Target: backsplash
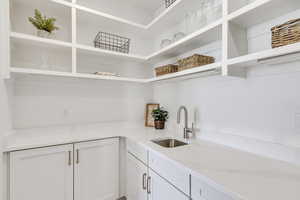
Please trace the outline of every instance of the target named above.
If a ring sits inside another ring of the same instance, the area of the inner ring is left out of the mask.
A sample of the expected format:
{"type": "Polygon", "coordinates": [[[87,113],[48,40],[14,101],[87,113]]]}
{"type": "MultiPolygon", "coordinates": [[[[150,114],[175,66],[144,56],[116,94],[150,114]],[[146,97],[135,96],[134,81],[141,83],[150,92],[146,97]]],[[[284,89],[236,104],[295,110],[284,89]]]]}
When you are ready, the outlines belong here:
{"type": "Polygon", "coordinates": [[[247,79],[243,79],[220,77],[211,77],[189,80],[179,83],[174,83],[156,84],[154,87],[154,99],[166,107],[170,112],[170,122],[175,123],[177,110],[181,104],[188,106],[190,123],[194,122],[199,132],[197,132],[197,137],[206,139],[248,151],[300,164],[300,144],[299,123],[300,95],[297,89],[300,84],[300,76],[299,63],[290,63],[290,64],[274,66],[259,66],[249,69],[247,79]]]}
{"type": "Polygon", "coordinates": [[[18,129],[23,128],[45,127],[55,125],[64,125],[92,123],[98,122],[139,121],[143,123],[145,104],[152,100],[152,88],[145,85],[127,84],[122,84],[106,81],[80,80],[60,78],[42,77],[31,76],[27,77],[16,77],[15,79],[13,104],[12,108],[13,118],[13,127],[18,129]]]}

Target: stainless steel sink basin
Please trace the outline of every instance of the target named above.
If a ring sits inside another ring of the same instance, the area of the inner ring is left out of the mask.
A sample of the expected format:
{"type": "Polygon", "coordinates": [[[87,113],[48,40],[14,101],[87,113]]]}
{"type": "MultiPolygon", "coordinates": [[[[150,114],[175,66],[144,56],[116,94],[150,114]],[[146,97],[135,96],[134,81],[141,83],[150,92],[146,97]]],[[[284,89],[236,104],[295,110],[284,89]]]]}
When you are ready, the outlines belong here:
{"type": "Polygon", "coordinates": [[[189,144],[175,139],[163,139],[159,140],[153,140],[151,141],[163,147],[168,148],[173,148],[181,146],[187,145],[189,144]]]}

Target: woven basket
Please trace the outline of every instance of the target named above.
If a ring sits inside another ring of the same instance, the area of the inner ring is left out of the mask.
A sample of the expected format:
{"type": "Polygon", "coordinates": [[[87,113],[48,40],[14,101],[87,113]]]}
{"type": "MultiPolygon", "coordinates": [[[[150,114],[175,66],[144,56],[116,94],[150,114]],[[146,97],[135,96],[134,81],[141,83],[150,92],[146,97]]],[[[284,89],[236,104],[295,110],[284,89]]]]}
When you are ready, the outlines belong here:
{"type": "Polygon", "coordinates": [[[174,73],[178,71],[178,65],[168,64],[170,65],[167,65],[155,68],[156,76],[159,76],[171,73],[174,73]]]}
{"type": "Polygon", "coordinates": [[[195,55],[179,60],[178,62],[179,66],[178,67],[178,71],[180,71],[188,69],[205,65],[210,64],[215,62],[215,59],[212,57],[197,54],[193,54],[195,55]]]}
{"type": "Polygon", "coordinates": [[[298,19],[292,20],[285,23],[281,25],[276,26],[271,29],[272,33],[272,48],[275,48],[291,44],[295,43],[300,42],[300,18],[298,19]]]}

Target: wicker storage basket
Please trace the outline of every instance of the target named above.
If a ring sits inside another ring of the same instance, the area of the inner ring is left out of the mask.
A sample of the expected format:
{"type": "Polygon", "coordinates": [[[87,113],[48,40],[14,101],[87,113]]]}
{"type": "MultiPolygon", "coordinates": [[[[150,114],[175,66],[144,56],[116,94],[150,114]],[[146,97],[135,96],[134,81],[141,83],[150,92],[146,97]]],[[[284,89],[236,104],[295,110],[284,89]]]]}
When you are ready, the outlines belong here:
{"type": "Polygon", "coordinates": [[[156,76],[159,76],[171,73],[177,72],[178,70],[178,65],[170,64],[168,65],[167,65],[155,68],[156,76]]]}
{"type": "Polygon", "coordinates": [[[205,65],[210,64],[215,62],[215,59],[212,57],[197,54],[193,54],[195,55],[179,60],[178,62],[179,66],[178,67],[178,71],[180,71],[188,69],[205,65]]]}
{"type": "Polygon", "coordinates": [[[281,25],[276,26],[271,29],[272,33],[272,48],[276,48],[278,47],[287,45],[295,43],[300,42],[300,18],[298,19],[292,20],[285,23],[281,25]]]}

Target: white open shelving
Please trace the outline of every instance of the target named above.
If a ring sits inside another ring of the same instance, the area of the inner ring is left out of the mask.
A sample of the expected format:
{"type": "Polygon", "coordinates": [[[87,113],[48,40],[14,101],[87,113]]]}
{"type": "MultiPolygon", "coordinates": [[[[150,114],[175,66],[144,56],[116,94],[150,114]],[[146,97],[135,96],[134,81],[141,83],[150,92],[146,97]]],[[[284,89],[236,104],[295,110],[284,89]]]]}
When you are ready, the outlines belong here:
{"type": "Polygon", "coordinates": [[[39,37],[26,34],[21,33],[11,32],[10,35],[11,39],[14,40],[19,40],[31,42],[37,44],[43,44],[55,46],[70,47],[72,47],[72,43],[66,42],[55,40],[44,38],[39,37]]]}
{"type": "Polygon", "coordinates": [[[39,75],[54,76],[63,77],[80,78],[89,79],[104,80],[119,81],[126,82],[141,83],[145,83],[149,81],[146,79],[129,78],[123,77],[105,76],[89,74],[77,73],[61,72],[55,71],[39,70],[33,69],[15,68],[11,67],[10,70],[12,73],[25,74],[39,75]]]}
{"type": "Polygon", "coordinates": [[[203,75],[208,75],[204,73],[213,74],[220,74],[222,65],[220,64],[222,63],[218,62],[216,63],[211,64],[201,67],[193,68],[178,72],[170,74],[164,75],[157,77],[149,79],[147,79],[147,82],[155,82],[168,80],[173,79],[188,79],[197,77],[201,77],[203,75]]]}
{"type": "Polygon", "coordinates": [[[267,21],[288,13],[292,11],[296,10],[300,8],[300,1],[298,0],[283,0],[285,1],[279,0],[257,0],[235,11],[227,16],[228,20],[240,25],[244,27],[249,27],[254,25],[259,24],[262,22],[267,21]]]}
{"type": "Polygon", "coordinates": [[[297,43],[293,44],[281,47],[275,49],[271,49],[259,52],[246,55],[231,59],[228,60],[227,64],[231,66],[243,67],[247,67],[258,63],[258,61],[264,59],[264,60],[269,59],[278,58],[282,57],[282,58],[287,55],[290,55],[294,53],[300,53],[300,43],[297,43]]]}
{"type": "Polygon", "coordinates": [[[156,60],[164,58],[168,58],[177,56],[189,51],[195,48],[209,43],[221,38],[222,30],[222,20],[216,20],[218,21],[212,23],[197,31],[166,47],[162,49],[155,52],[149,56],[148,55],[147,60],[156,60]]]}
{"type": "MultiPolygon", "coordinates": [[[[84,52],[88,54],[99,56],[106,59],[118,60],[122,65],[122,62],[130,62],[139,63],[140,65],[157,63],[157,62],[175,57],[212,42],[228,37],[230,30],[230,26],[224,26],[228,23],[232,23],[242,27],[247,28],[260,23],[283,15],[295,10],[300,9],[300,1],[296,0],[287,0],[283,4],[281,0],[257,0],[230,13],[225,11],[226,14],[220,19],[205,26],[170,45],[147,55],[129,54],[120,53],[96,48],[86,45],[77,43],[76,36],[76,9],[82,12],[86,12],[123,24],[145,30],[150,29],[157,24],[175,23],[171,19],[175,12],[179,12],[185,8],[191,7],[191,3],[187,6],[184,2],[190,3],[194,0],[177,0],[173,5],[166,9],[157,16],[148,24],[141,24],[82,6],[73,2],[61,0],[48,0],[72,8],[72,41],[68,42],[51,39],[47,39],[27,34],[14,32],[10,32],[10,41],[19,42],[17,41],[32,43],[36,45],[45,45],[63,47],[72,49],[72,68],[71,72],[62,72],[12,67],[8,70],[12,73],[47,75],[80,78],[119,81],[142,83],[148,83],[178,78],[180,80],[184,77],[197,77],[195,74],[200,76],[202,73],[213,72],[210,74],[220,74],[214,72],[227,71],[222,75],[229,75],[228,70],[231,66],[244,68],[256,64],[258,60],[287,55],[298,52],[300,52],[300,43],[290,45],[274,49],[267,49],[260,51],[243,55],[231,57],[226,57],[231,48],[227,48],[229,41],[223,41],[223,53],[221,61],[208,65],[158,77],[150,78],[109,77],[77,72],[76,59],[78,52],[84,52]]],[[[181,16],[185,13],[180,13],[181,16]]]]}
{"type": "Polygon", "coordinates": [[[182,15],[182,11],[187,9],[191,9],[191,7],[195,7],[194,4],[198,1],[194,0],[176,0],[172,5],[165,9],[156,16],[147,24],[136,23],[136,22],[129,20],[124,19],[120,17],[116,16],[90,8],[83,6],[78,3],[74,3],[63,0],[50,0],[52,1],[59,4],[73,8],[99,16],[107,19],[110,20],[118,22],[122,24],[125,24],[146,30],[151,28],[160,22],[166,20],[167,22],[165,23],[175,23],[173,22],[177,19],[173,17],[175,12],[178,17],[178,15],[182,15]],[[189,7],[186,6],[189,5],[189,7]]]}

